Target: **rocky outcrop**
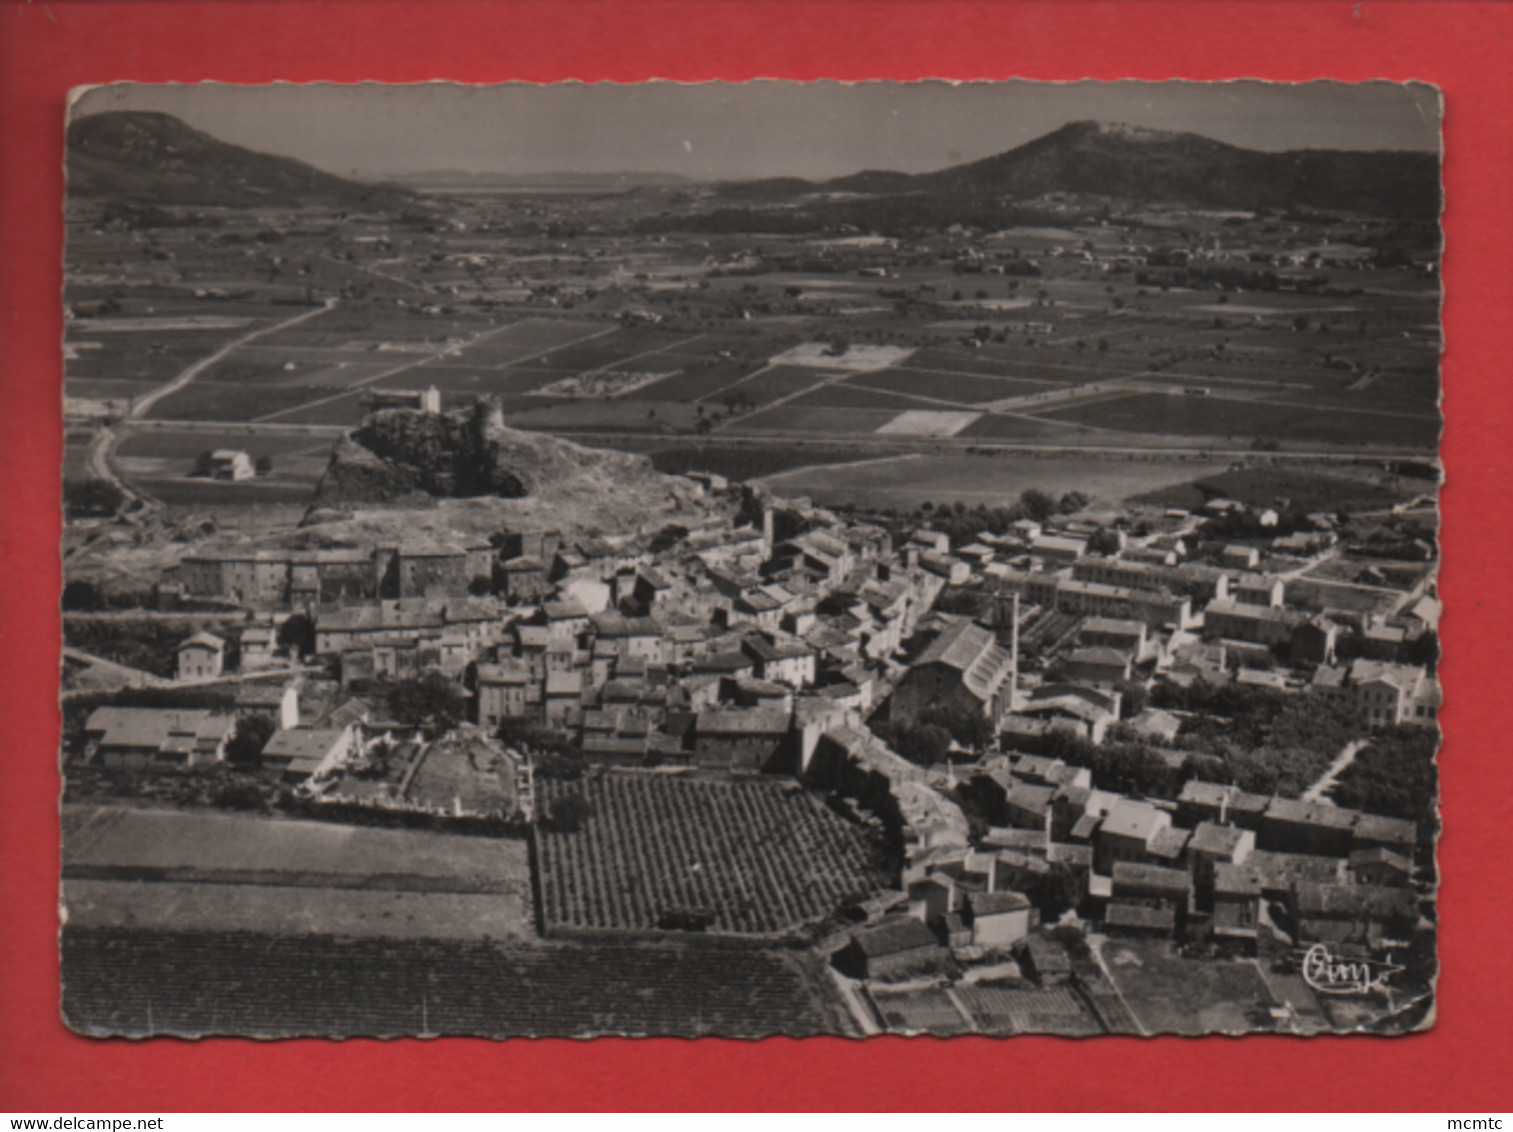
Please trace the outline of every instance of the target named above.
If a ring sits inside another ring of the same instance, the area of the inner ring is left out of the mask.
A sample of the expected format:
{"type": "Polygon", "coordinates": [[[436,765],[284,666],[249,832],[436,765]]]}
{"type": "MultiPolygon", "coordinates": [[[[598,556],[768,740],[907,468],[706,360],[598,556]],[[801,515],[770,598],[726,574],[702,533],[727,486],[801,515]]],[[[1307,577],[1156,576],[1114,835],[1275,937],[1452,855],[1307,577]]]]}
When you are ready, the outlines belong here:
{"type": "Polygon", "coordinates": [[[522,498],[530,493],[530,486],[501,453],[500,436],[510,430],[479,427],[479,418],[471,413],[447,415],[398,409],[372,413],[357,430],[337,442],[314,501],[318,507],[336,507],[354,504],[414,503],[416,494],[436,498],[522,498]]]}
{"type": "Polygon", "coordinates": [[[656,472],[646,457],[622,452],[588,448],[552,436],[508,429],[497,406],[485,399],[473,408],[443,415],[396,408],[372,413],[359,428],[336,443],[310,513],[427,508],[442,500],[512,500],[547,508],[562,508],[564,522],[570,513],[621,507],[626,517],[677,506],[689,496],[687,483],[656,472]]]}

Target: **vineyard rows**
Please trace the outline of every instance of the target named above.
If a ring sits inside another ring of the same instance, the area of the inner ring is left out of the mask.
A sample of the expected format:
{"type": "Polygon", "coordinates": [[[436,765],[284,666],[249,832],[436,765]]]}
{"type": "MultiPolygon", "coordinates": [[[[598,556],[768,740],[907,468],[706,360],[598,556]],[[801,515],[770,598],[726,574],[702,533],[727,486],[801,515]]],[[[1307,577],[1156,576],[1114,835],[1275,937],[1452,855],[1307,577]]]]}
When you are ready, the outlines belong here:
{"type": "Polygon", "coordinates": [[[714,781],[612,772],[579,782],[542,781],[544,813],[557,798],[580,793],[592,812],[574,832],[537,831],[543,929],[653,930],[669,924],[668,917],[694,916],[711,932],[773,933],[823,917],[887,884],[875,865],[875,845],[869,834],[836,815],[792,783],[774,780],[714,781]]]}
{"type": "Polygon", "coordinates": [[[586,1036],[595,1034],[764,1036],[770,1034],[851,1033],[848,1019],[813,956],[747,947],[658,943],[532,945],[226,933],[170,933],[67,927],[62,936],[63,1015],[73,1028],[89,1034],[354,1035],[586,1036]]]}

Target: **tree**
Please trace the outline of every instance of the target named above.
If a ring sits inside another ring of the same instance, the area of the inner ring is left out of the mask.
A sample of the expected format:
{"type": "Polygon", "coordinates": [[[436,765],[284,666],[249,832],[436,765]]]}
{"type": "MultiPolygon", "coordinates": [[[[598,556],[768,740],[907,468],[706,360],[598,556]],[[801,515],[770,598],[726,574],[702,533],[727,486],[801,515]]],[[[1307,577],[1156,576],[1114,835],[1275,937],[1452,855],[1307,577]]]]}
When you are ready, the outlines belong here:
{"type": "Polygon", "coordinates": [[[1063,514],[1071,514],[1086,508],[1091,502],[1091,498],[1082,492],[1073,490],[1063,494],[1056,508],[1063,514]]]}
{"type": "Polygon", "coordinates": [[[114,484],[102,479],[90,479],[82,481],[73,481],[65,483],[63,490],[65,510],[69,518],[106,517],[115,514],[124,501],[124,496],[114,484]]]}
{"type": "Polygon", "coordinates": [[[276,730],[275,721],[267,715],[256,714],[244,716],[237,722],[235,730],[226,747],[226,761],[234,766],[253,768],[261,765],[261,751],[276,730]]]}
{"type": "Polygon", "coordinates": [[[388,708],[394,719],[406,726],[416,728],[433,737],[455,728],[464,718],[467,706],[465,696],[445,675],[433,669],[414,679],[398,682],[390,688],[386,700],[388,708]]]}
{"type": "Polygon", "coordinates": [[[937,705],[930,706],[921,716],[921,723],[926,726],[932,726],[944,729],[959,745],[979,750],[988,746],[993,740],[995,732],[992,723],[981,712],[973,711],[957,706],[937,705]]]}
{"type": "Polygon", "coordinates": [[[198,477],[208,477],[212,474],[213,450],[203,450],[196,458],[191,475],[198,477]]]}
{"type": "Polygon", "coordinates": [[[1041,911],[1043,922],[1049,923],[1059,919],[1062,914],[1079,906],[1084,895],[1081,881],[1070,865],[1063,861],[1051,862],[1047,871],[1036,876],[1025,894],[1041,911]]]}
{"type": "Polygon", "coordinates": [[[1040,490],[1031,488],[1022,493],[1019,500],[1019,505],[1027,517],[1037,522],[1042,522],[1051,516],[1056,510],[1056,505],[1054,500],[1051,496],[1040,490]]]}
{"type": "Polygon", "coordinates": [[[592,805],[580,794],[572,793],[553,799],[547,808],[547,812],[542,824],[548,831],[556,833],[571,833],[578,832],[593,813],[592,805]]]}
{"type": "Polygon", "coordinates": [[[273,463],[270,456],[265,454],[258,457],[255,462],[255,471],[258,476],[266,476],[272,473],[273,467],[273,463]]]}
{"type": "Polygon", "coordinates": [[[918,765],[928,767],[944,760],[950,750],[951,735],[946,729],[934,724],[911,724],[900,721],[877,727],[880,737],[902,756],[918,765]]]}
{"type": "Polygon", "coordinates": [[[1116,533],[1106,528],[1100,528],[1089,537],[1086,550],[1092,554],[1109,556],[1117,554],[1120,549],[1120,541],[1116,533]]]}
{"type": "Polygon", "coordinates": [[[648,546],[649,553],[656,555],[664,552],[680,544],[689,534],[688,528],[677,524],[668,524],[661,528],[653,537],[648,546]]]}
{"type": "Polygon", "coordinates": [[[214,791],[210,799],[212,804],[223,809],[246,811],[262,809],[266,801],[261,789],[254,782],[243,781],[223,784],[214,791]]]}
{"type": "Polygon", "coordinates": [[[1149,696],[1145,685],[1137,681],[1119,681],[1115,689],[1121,693],[1120,719],[1131,719],[1140,714],[1148,704],[1149,696]]]}
{"type": "Polygon", "coordinates": [[[62,590],[61,607],[64,611],[77,611],[92,612],[104,608],[104,601],[99,589],[94,583],[82,580],[73,580],[66,583],[62,590]]]}
{"type": "Polygon", "coordinates": [[[294,613],[283,621],[279,626],[276,635],[276,642],[279,647],[286,650],[294,659],[300,659],[314,652],[316,647],[316,635],[314,623],[308,615],[303,613],[294,613]]]}

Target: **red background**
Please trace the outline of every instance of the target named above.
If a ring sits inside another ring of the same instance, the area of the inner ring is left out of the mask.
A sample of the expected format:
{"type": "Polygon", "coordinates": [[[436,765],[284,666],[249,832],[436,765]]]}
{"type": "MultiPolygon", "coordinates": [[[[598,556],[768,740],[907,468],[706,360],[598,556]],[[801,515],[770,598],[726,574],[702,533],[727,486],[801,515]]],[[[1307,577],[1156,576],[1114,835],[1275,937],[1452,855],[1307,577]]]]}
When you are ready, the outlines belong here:
{"type": "Polygon", "coordinates": [[[0,13],[0,339],[5,345],[0,390],[0,798],[0,1110],[108,1111],[628,1108],[908,1108],[1489,1111],[1509,1108],[1513,1045],[1513,979],[1509,968],[1511,786],[1504,768],[1509,666],[1508,330],[1513,258],[1508,65],[1513,5],[1380,2],[923,3],[887,0],[806,3],[462,2],[158,3],[11,2],[0,13]],[[1439,1021],[1431,1032],[1406,1038],[992,1039],[526,1041],[94,1041],[74,1036],[59,1023],[55,940],[58,530],[62,143],[65,92],[73,85],[118,80],[547,80],[759,78],[1121,78],[1423,79],[1440,84],[1446,99],[1444,561],[1443,871],[1439,1021]]]}

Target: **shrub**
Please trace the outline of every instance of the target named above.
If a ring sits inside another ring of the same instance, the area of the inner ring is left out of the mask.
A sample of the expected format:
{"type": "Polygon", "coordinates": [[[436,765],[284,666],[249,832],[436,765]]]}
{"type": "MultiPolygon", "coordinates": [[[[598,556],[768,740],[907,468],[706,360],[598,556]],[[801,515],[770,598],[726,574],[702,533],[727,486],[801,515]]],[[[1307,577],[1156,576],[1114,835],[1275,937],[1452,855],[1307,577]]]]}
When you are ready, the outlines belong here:
{"type": "Polygon", "coordinates": [[[232,782],[217,787],[213,792],[210,800],[217,808],[242,811],[260,810],[266,807],[263,791],[255,784],[248,782],[232,782]]]}

